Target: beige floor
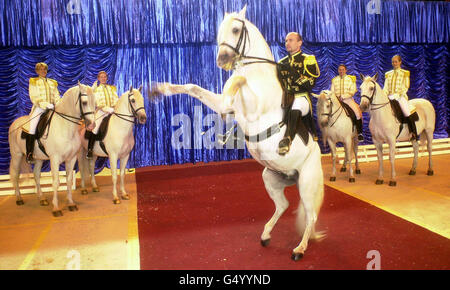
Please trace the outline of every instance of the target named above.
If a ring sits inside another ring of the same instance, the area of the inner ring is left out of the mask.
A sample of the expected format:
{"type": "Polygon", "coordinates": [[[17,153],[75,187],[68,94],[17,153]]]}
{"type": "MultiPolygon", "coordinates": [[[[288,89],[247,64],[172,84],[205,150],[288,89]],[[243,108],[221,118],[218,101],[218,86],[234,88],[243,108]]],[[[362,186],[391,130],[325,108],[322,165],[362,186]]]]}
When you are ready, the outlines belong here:
{"type": "MultiPolygon", "coordinates": [[[[23,195],[25,205],[19,207],[15,203],[15,196],[0,196],[0,269],[139,269],[139,249],[137,225],[137,212],[135,179],[134,174],[126,174],[126,189],[131,199],[115,206],[112,201],[111,176],[97,176],[97,182],[100,188],[100,192],[96,193],[89,192],[86,196],[81,195],[79,190],[74,191],[73,198],[80,210],[71,213],[65,205],[67,201],[63,192],[59,193],[60,204],[63,205],[63,217],[55,218],[51,215],[52,206],[43,207],[39,205],[35,195],[23,195]]],[[[47,199],[51,203],[52,195],[46,192],[47,199]]]]}
{"type": "Polygon", "coordinates": [[[384,161],[384,184],[380,185],[374,185],[378,175],[378,162],[364,162],[360,164],[362,175],[356,175],[356,183],[348,183],[348,173],[339,173],[340,165],[338,169],[336,182],[329,182],[332,167],[330,158],[322,158],[325,182],[330,186],[376,206],[382,209],[450,239],[450,170],[448,166],[450,165],[450,155],[437,155],[433,156],[434,164],[434,176],[426,176],[428,157],[420,157],[416,175],[412,176],[408,175],[410,169],[412,164],[412,159],[396,159],[397,186],[394,187],[388,186],[390,174],[390,165],[389,161],[384,161]]]}

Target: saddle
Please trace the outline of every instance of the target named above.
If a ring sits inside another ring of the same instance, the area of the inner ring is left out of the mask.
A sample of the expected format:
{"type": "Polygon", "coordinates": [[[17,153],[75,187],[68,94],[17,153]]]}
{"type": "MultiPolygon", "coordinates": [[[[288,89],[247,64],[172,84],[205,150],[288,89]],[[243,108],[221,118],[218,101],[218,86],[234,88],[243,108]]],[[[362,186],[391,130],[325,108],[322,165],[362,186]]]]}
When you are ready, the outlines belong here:
{"type": "MultiPolygon", "coordinates": [[[[109,122],[112,115],[109,115],[103,119],[100,125],[98,132],[95,136],[95,141],[99,141],[100,146],[105,153],[108,154],[108,153],[104,144],[103,141],[108,132],[109,122]]],[[[91,136],[94,134],[90,131],[86,130],[84,136],[85,139],[89,140],[91,136]]]]}
{"type": "MultiPolygon", "coordinates": [[[[50,110],[46,110],[45,112],[41,114],[36,129],[35,138],[38,144],[40,150],[48,157],[49,157],[46,152],[45,148],[40,140],[48,130],[50,126],[51,121],[54,114],[54,111],[50,110]]],[[[21,139],[26,139],[29,134],[29,133],[24,130],[22,130],[21,137],[21,139]]]]}
{"type": "MultiPolygon", "coordinates": [[[[312,112],[311,112],[306,115],[300,117],[296,125],[296,133],[302,140],[305,145],[309,144],[308,143],[309,137],[310,132],[313,137],[313,138],[318,135],[317,134],[316,129],[313,117],[312,116],[312,112]]],[[[291,105],[287,107],[284,108],[284,110],[283,123],[287,124],[288,122],[288,115],[291,109],[292,105],[292,102],[291,105]]]]}
{"type": "MultiPolygon", "coordinates": [[[[390,102],[391,107],[394,114],[394,115],[401,125],[402,124],[407,124],[408,122],[407,117],[405,117],[401,109],[400,105],[397,100],[389,100],[390,102]]],[[[416,111],[410,115],[411,119],[415,122],[419,120],[419,117],[416,111]]]]}
{"type": "Polygon", "coordinates": [[[339,101],[340,103],[343,108],[345,113],[346,113],[347,117],[348,117],[351,119],[353,126],[352,128],[353,132],[356,125],[357,120],[355,112],[353,111],[349,105],[344,102],[343,103],[340,99],[339,101]]]}

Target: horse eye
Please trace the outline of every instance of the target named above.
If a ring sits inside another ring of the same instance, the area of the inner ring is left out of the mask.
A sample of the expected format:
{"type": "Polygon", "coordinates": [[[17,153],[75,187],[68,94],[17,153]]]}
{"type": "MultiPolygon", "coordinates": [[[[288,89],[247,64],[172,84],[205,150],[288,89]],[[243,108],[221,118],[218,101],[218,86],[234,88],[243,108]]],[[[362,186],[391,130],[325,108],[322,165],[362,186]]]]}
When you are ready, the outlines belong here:
{"type": "Polygon", "coordinates": [[[135,103],[135,99],[131,99],[131,102],[134,103],[135,103]]]}
{"type": "Polygon", "coordinates": [[[235,35],[236,34],[239,32],[239,29],[237,28],[233,28],[232,31],[235,35]]]}

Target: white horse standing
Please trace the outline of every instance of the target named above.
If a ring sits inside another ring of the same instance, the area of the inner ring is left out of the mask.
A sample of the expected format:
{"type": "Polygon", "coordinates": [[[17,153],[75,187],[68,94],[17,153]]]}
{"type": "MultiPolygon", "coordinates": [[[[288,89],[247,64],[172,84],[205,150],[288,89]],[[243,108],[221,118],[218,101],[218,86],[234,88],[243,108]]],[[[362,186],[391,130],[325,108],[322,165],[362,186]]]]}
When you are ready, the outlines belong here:
{"type": "MultiPolygon", "coordinates": [[[[373,77],[365,77],[361,76],[363,82],[360,87],[361,93],[361,97],[360,106],[363,111],[369,110],[371,117],[369,127],[375,147],[376,147],[379,166],[379,172],[376,184],[383,184],[383,152],[382,143],[389,143],[389,156],[391,167],[391,178],[389,184],[391,186],[396,186],[395,157],[395,145],[396,141],[408,141],[410,138],[410,132],[408,126],[404,126],[401,132],[399,132],[400,124],[394,115],[390,105],[389,99],[376,81],[377,74],[373,77]]],[[[421,137],[421,141],[427,140],[427,147],[429,155],[429,165],[427,175],[433,175],[432,152],[432,148],[433,134],[435,126],[435,112],[431,103],[426,99],[419,99],[408,100],[409,106],[414,106],[419,117],[419,121],[416,122],[417,132],[421,137]]],[[[413,140],[412,143],[414,153],[414,157],[412,167],[409,173],[411,175],[415,175],[417,166],[419,146],[417,140],[413,140]]]]}
{"type": "Polygon", "coordinates": [[[349,182],[355,182],[355,178],[353,172],[353,168],[351,163],[354,153],[355,159],[356,174],[360,174],[359,164],[357,155],[358,151],[358,139],[356,130],[353,130],[353,124],[351,118],[346,115],[345,110],[333,92],[325,90],[321,91],[320,95],[312,94],[318,101],[316,106],[318,120],[324,142],[326,141],[331,150],[332,160],[332,174],[329,181],[336,181],[336,142],[343,142],[345,153],[345,158],[341,172],[345,172],[347,163],[349,166],[349,182]]]}
{"type": "Polygon", "coordinates": [[[130,198],[126,192],[124,180],[126,165],[128,161],[130,153],[134,146],[135,142],[133,132],[133,127],[136,118],[140,124],[144,124],[147,118],[144,106],[144,99],[141,93],[142,85],[138,90],[131,88],[120,97],[108,125],[108,130],[103,141],[108,154],[106,154],[97,141],[93,149],[94,158],[88,161],[86,156],[88,141],[84,138],[85,128],[80,132],[83,146],[78,158],[80,168],[81,180],[81,194],[88,194],[85,185],[85,180],[90,174],[91,180],[91,184],[95,193],[99,191],[95,178],[95,162],[98,156],[103,157],[109,157],[112,175],[113,187],[113,200],[114,204],[120,204],[120,200],[117,195],[117,162],[120,158],[120,189],[122,199],[127,200],[130,198]]]}
{"type": "Polygon", "coordinates": [[[275,204],[275,213],[265,226],[261,238],[261,245],[268,246],[271,237],[270,233],[278,220],[289,206],[284,194],[285,187],[296,184],[300,192],[301,199],[297,213],[297,223],[299,231],[303,236],[301,242],[293,251],[292,258],[296,260],[300,259],[307,248],[309,239],[319,239],[325,235],[315,232],[315,225],[323,199],[324,190],[320,148],[310,135],[308,145],[304,144],[298,135],[293,141],[291,150],[284,156],[278,155],[277,151],[279,142],[284,136],[285,126],[280,128],[279,124],[283,117],[283,110],[281,104],[283,92],[278,80],[271,51],[265,40],[257,28],[245,18],[246,6],[238,13],[226,14],[219,28],[218,35],[218,42],[219,46],[216,65],[227,70],[234,68],[232,76],[227,80],[223,90],[223,94],[216,94],[191,83],[185,85],[159,84],[155,89],[165,95],[187,94],[198,99],[220,115],[233,111],[236,119],[246,136],[246,143],[252,157],[265,167],[262,175],[267,192],[275,204]]]}
{"type": "MultiPolygon", "coordinates": [[[[42,165],[44,160],[50,160],[51,170],[53,181],[53,215],[56,217],[62,216],[62,212],[59,207],[57,194],[59,185],[59,165],[64,161],[67,175],[67,191],[68,207],[71,212],[78,209],[72,198],[73,169],[76,161],[77,154],[81,145],[81,141],[78,132],[79,120],[84,119],[85,123],[89,130],[92,130],[95,125],[94,120],[95,96],[91,87],[80,84],[67,90],[54,109],[54,113],[48,130],[48,134],[47,138],[40,138],[49,157],[47,157],[36,145],[34,150],[35,164],[33,169],[36,185],[36,190],[42,206],[48,205],[47,201],[43,195],[40,186],[40,174],[42,165]]],[[[24,205],[19,188],[19,176],[21,168],[31,167],[24,164],[25,144],[25,140],[21,138],[21,126],[29,121],[29,116],[22,116],[14,121],[9,129],[9,141],[11,157],[10,166],[10,175],[11,181],[14,187],[17,200],[16,205],[24,205]]]]}

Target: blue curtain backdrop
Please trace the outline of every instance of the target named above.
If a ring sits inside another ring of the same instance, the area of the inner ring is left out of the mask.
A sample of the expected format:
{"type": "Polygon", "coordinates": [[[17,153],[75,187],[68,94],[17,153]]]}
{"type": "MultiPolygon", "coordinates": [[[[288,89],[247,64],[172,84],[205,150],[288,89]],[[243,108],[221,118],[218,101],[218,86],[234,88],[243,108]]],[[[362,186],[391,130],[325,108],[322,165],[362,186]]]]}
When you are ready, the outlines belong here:
{"type": "MultiPolygon", "coordinates": [[[[450,3],[440,2],[381,1],[380,14],[368,13],[367,6],[368,0],[296,0],[249,1],[227,0],[210,1],[204,0],[141,0],[137,1],[77,0],[68,1],[44,0],[3,1],[0,7],[0,174],[7,174],[9,165],[8,128],[15,118],[29,113],[31,105],[28,95],[28,78],[35,76],[34,65],[38,62],[46,62],[49,66],[48,76],[57,80],[61,94],[79,81],[89,85],[95,82],[97,71],[106,70],[110,77],[109,83],[117,85],[120,95],[132,85],[136,87],[143,83],[145,97],[152,82],[194,83],[215,92],[220,92],[229,75],[216,67],[215,60],[217,47],[215,43],[217,29],[225,12],[239,11],[247,2],[247,18],[259,28],[269,43],[276,59],[284,56],[284,37],[288,31],[299,31],[304,37],[303,51],[316,55],[321,71],[315,90],[328,89],[340,63],[345,63],[350,74],[380,74],[379,83],[383,85],[385,72],[391,69],[390,59],[395,53],[403,56],[403,67],[411,71],[410,98],[426,98],[433,103],[437,116],[435,138],[448,137],[449,119],[449,58],[450,3]]],[[[144,125],[135,127],[136,145],[129,162],[128,167],[240,159],[251,157],[245,149],[207,149],[204,141],[216,124],[206,117],[213,112],[198,101],[183,94],[154,103],[145,102],[149,121],[144,125]],[[171,142],[176,131],[188,127],[190,131],[189,148],[176,149],[171,142]],[[187,116],[181,124],[176,116],[187,116]]],[[[366,115],[364,132],[367,144],[371,142],[366,115]]],[[[222,131],[225,125],[221,122],[218,127],[222,131]]],[[[104,162],[99,160],[98,167],[104,166],[104,162]]],[[[322,151],[327,152],[329,148],[323,147],[322,151]]]]}

